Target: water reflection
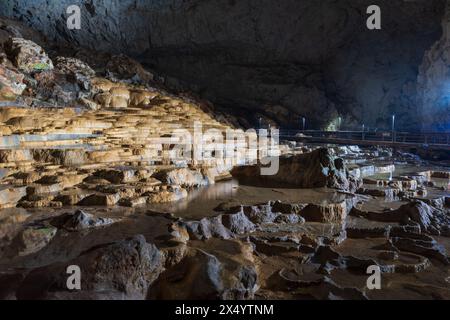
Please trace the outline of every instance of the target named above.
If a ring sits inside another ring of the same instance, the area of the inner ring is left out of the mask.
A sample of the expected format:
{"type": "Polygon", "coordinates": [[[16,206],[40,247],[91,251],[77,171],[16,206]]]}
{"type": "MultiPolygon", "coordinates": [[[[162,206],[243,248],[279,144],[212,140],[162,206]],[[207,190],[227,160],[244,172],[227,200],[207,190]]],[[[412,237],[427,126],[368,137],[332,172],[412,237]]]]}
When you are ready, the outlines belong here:
{"type": "Polygon", "coordinates": [[[16,134],[5,136],[0,137],[0,148],[4,148],[8,149],[21,147],[23,143],[32,142],[44,142],[66,141],[98,137],[99,135],[95,134],[79,133],[63,133],[59,134],[50,134],[40,135],[28,134],[20,135],[16,134]]]}
{"type": "Polygon", "coordinates": [[[213,215],[214,209],[218,203],[234,197],[237,195],[239,184],[237,180],[232,179],[232,180],[223,181],[210,186],[190,190],[187,198],[176,202],[164,204],[157,204],[149,205],[150,209],[152,210],[164,212],[171,212],[176,213],[181,216],[199,216],[197,215],[205,216],[205,211],[213,215]]]}
{"type": "Polygon", "coordinates": [[[186,199],[173,203],[148,205],[146,209],[162,212],[171,212],[181,217],[195,219],[218,214],[214,209],[220,204],[226,203],[231,206],[240,205],[254,205],[278,200],[290,203],[309,203],[324,204],[341,202],[347,200],[350,196],[347,194],[324,188],[312,189],[284,188],[263,188],[255,186],[240,185],[238,181],[234,179],[217,183],[213,185],[189,191],[189,195],[186,199]]]}

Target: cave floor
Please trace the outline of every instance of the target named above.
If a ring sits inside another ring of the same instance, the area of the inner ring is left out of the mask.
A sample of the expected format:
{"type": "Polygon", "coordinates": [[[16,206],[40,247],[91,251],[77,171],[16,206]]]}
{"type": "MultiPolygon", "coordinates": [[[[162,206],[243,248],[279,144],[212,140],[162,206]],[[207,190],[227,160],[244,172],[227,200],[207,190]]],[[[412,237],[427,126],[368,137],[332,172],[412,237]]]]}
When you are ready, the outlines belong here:
{"type": "MultiPolygon", "coordinates": [[[[66,264],[94,248],[142,234],[148,243],[153,243],[162,250],[171,250],[173,240],[167,240],[170,225],[177,221],[196,221],[217,216],[223,211],[238,206],[253,207],[270,203],[273,211],[276,200],[285,204],[314,204],[325,210],[341,210],[342,221],[336,222],[284,221],[258,222],[256,230],[228,237],[219,234],[203,239],[190,238],[184,244],[192,250],[200,250],[217,258],[227,271],[223,281],[235,287],[236,268],[248,265],[253,266],[258,278],[253,297],[261,299],[450,299],[450,272],[446,253],[450,248],[449,234],[428,236],[420,232],[406,230],[404,221],[383,222],[359,215],[352,208],[357,208],[358,212],[393,212],[411,201],[412,197],[431,204],[448,214],[449,179],[435,178],[430,175],[420,185],[428,184],[426,194],[414,194],[404,198],[397,195],[373,196],[361,192],[354,194],[325,188],[311,189],[279,188],[265,188],[241,184],[235,179],[219,182],[213,185],[189,190],[187,198],[169,203],[149,204],[134,207],[74,206],[65,206],[61,208],[8,208],[0,211],[1,254],[0,263],[0,279],[4,284],[0,293],[3,298],[14,298],[22,280],[35,270],[57,264],[66,264]],[[80,209],[96,217],[114,219],[115,223],[95,228],[78,231],[59,229],[50,237],[46,238],[34,233],[28,238],[23,237],[24,231],[30,229],[36,230],[49,227],[48,221],[63,214],[80,209]],[[368,290],[366,266],[375,264],[382,267],[381,290],[368,290]],[[396,236],[414,240],[423,239],[420,250],[417,242],[410,247],[395,248],[396,236]],[[389,235],[384,230],[389,230],[394,231],[400,235],[389,235]],[[317,248],[327,248],[322,255],[317,248]],[[341,207],[335,204],[347,204],[341,207]]],[[[390,172],[378,173],[366,176],[362,189],[387,190],[382,181],[396,181],[398,177],[417,176],[443,168],[421,167],[400,163],[390,172]],[[377,185],[372,184],[375,179],[379,181],[377,185]]],[[[202,298],[202,294],[191,296],[193,283],[182,281],[177,290],[184,290],[184,294],[178,295],[168,288],[173,283],[161,276],[166,283],[157,283],[148,290],[153,294],[151,298],[173,299],[182,298],[202,298]]],[[[48,297],[31,293],[21,293],[21,297],[42,298],[48,297]]],[[[177,269],[180,265],[173,263],[162,275],[177,269]]],[[[378,167],[380,172],[386,170],[385,165],[378,167]]],[[[92,298],[91,294],[82,298],[92,298]]]]}

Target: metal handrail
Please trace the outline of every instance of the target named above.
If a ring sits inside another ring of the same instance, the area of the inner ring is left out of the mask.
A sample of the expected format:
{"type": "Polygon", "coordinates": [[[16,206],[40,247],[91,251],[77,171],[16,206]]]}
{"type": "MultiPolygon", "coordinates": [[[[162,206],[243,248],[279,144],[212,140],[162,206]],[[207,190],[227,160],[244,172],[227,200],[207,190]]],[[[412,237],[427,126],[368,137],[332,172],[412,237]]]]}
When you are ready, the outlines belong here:
{"type": "Polygon", "coordinates": [[[450,146],[450,133],[444,132],[425,132],[421,133],[405,132],[401,131],[397,132],[387,131],[331,131],[309,130],[304,130],[281,129],[279,132],[280,137],[298,137],[297,135],[302,134],[311,138],[323,138],[345,140],[352,140],[359,141],[399,143],[412,143],[428,145],[443,145],[450,146]]]}

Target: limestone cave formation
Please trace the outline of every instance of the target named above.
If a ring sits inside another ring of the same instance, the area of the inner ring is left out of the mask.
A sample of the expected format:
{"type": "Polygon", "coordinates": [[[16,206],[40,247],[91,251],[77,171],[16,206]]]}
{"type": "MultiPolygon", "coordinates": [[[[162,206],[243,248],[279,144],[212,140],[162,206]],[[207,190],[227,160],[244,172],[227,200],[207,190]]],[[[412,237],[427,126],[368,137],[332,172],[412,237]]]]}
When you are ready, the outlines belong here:
{"type": "Polygon", "coordinates": [[[0,300],[337,300],[450,299],[450,30],[450,0],[59,0],[4,0],[0,2],[0,300]],[[370,270],[378,271],[382,283],[371,283],[370,270]],[[379,22],[377,27],[370,28],[368,18],[379,22]],[[81,278],[68,278],[71,273],[81,272],[81,278]]]}

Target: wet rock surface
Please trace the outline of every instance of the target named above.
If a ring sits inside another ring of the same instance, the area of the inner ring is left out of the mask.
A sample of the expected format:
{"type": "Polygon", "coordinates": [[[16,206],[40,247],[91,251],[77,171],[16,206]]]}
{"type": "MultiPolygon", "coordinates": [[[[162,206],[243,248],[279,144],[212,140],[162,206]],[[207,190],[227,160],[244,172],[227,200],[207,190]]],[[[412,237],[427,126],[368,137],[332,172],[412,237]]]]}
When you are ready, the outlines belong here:
{"type": "Polygon", "coordinates": [[[86,275],[81,290],[75,293],[68,291],[66,283],[66,269],[64,265],[51,265],[34,270],[25,277],[18,290],[17,295],[18,299],[62,299],[67,298],[72,299],[95,298],[99,299],[103,298],[136,299],[143,299],[148,287],[157,278],[163,269],[163,259],[160,251],[153,245],[146,242],[144,236],[135,236],[134,238],[92,249],[69,262],[69,265],[77,265],[86,275]]]}
{"type": "Polygon", "coordinates": [[[222,260],[222,256],[217,257],[200,249],[190,250],[182,260],[174,267],[165,271],[154,286],[150,289],[148,298],[155,299],[252,299],[258,287],[258,275],[251,252],[249,245],[242,244],[235,242],[228,243],[224,242],[220,243],[215,240],[210,247],[214,248],[222,246],[229,246],[229,254],[233,254],[233,260],[226,259],[222,260]]]}
{"type": "MultiPolygon", "coordinates": [[[[420,200],[413,194],[406,193],[400,198],[394,199],[384,193],[363,195],[328,189],[344,198],[331,198],[325,201],[326,192],[319,191],[317,200],[285,198],[281,196],[290,189],[272,188],[267,203],[267,194],[263,193],[260,201],[247,199],[246,189],[259,187],[238,186],[246,197],[217,198],[214,204],[188,208],[199,200],[190,199],[191,188],[184,202],[188,206],[186,210],[200,210],[204,217],[194,219],[175,209],[172,213],[161,211],[148,211],[149,202],[132,206],[134,191],[126,187],[136,183],[135,176],[148,177],[152,172],[126,172],[130,171],[103,170],[94,176],[104,195],[125,195],[129,205],[122,207],[127,213],[113,211],[125,202],[121,202],[109,207],[105,202],[70,212],[65,208],[53,208],[58,214],[49,218],[28,217],[28,222],[23,229],[14,229],[12,225],[23,225],[22,219],[2,222],[4,235],[11,239],[0,260],[1,277],[7,284],[1,291],[1,296],[16,299],[288,299],[327,299],[430,298],[436,295],[444,299],[450,298],[448,290],[440,289],[448,271],[449,260],[448,221],[449,208],[445,201],[445,194],[437,186],[443,178],[432,178],[433,174],[418,172],[428,177],[415,184],[399,184],[404,192],[424,186],[432,197],[420,200]],[[394,281],[395,285],[385,290],[386,297],[381,297],[366,287],[367,269],[370,265],[380,267],[383,281],[394,281]],[[83,282],[82,291],[70,291],[65,288],[65,268],[74,263],[90,274],[83,282]],[[420,284],[429,289],[410,291],[411,287],[420,284]],[[11,266],[21,266],[21,272],[11,272],[11,266]],[[56,253],[64,247],[67,253],[56,253]],[[126,236],[145,234],[130,239],[126,236]],[[97,211],[110,213],[98,215],[97,211]],[[61,243],[61,237],[68,239],[61,243]]],[[[32,178],[36,182],[51,186],[63,180],[46,175],[32,178]]],[[[371,187],[371,180],[382,181],[390,172],[366,176],[369,182],[362,187],[371,187]]],[[[168,172],[164,171],[153,184],[160,186],[168,182],[160,177],[168,172]]],[[[227,181],[198,189],[218,188],[227,181]]],[[[72,178],[65,178],[65,183],[78,182],[72,178]]],[[[311,189],[293,189],[304,194],[311,189]]],[[[32,196],[40,194],[39,190],[33,189],[32,196]]],[[[393,176],[392,181],[404,181],[393,176]]]]}
{"type": "Polygon", "coordinates": [[[110,225],[108,224],[114,223],[114,219],[104,218],[99,218],[92,216],[92,215],[81,210],[78,210],[73,213],[67,213],[53,219],[50,223],[54,226],[58,228],[63,228],[69,231],[77,231],[85,229],[110,225]]]}

